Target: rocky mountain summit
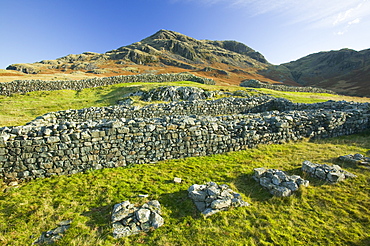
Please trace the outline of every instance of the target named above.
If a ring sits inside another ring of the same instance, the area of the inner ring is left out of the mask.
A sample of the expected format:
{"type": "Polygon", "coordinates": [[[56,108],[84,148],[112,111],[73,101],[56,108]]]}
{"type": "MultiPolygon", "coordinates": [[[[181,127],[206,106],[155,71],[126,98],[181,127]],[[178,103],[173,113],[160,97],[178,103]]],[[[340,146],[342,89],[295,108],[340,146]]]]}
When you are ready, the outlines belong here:
{"type": "Polygon", "coordinates": [[[239,42],[233,41],[221,41],[199,40],[192,38],[177,32],[165,30],[160,30],[154,34],[138,42],[112,50],[103,53],[85,52],[81,54],[73,54],[62,57],[55,60],[45,60],[31,64],[13,64],[7,67],[8,70],[15,70],[29,74],[39,74],[55,72],[60,72],[73,74],[80,73],[101,76],[126,75],[148,73],[155,74],[173,72],[191,72],[197,75],[215,78],[225,81],[229,84],[237,84],[247,77],[257,77],[261,79],[256,72],[261,69],[265,69],[270,65],[263,55],[249,47],[239,42]]]}
{"type": "Polygon", "coordinates": [[[161,30],[153,35],[139,42],[110,51],[106,52],[105,55],[114,60],[129,60],[139,65],[148,63],[159,62],[165,65],[170,65],[184,68],[197,69],[197,64],[207,65],[211,65],[215,63],[220,63],[237,66],[242,68],[253,67],[263,68],[268,62],[261,54],[241,43],[234,41],[220,41],[198,40],[173,31],[161,30]]]}
{"type": "Polygon", "coordinates": [[[44,60],[30,64],[13,64],[7,67],[8,70],[15,70],[23,74],[55,74],[60,73],[74,77],[107,77],[119,75],[150,74],[162,74],[167,73],[190,72],[195,75],[214,79],[218,85],[238,85],[243,81],[253,79],[266,83],[305,87],[306,86],[322,88],[349,95],[370,96],[369,80],[370,76],[370,49],[359,51],[348,49],[342,49],[337,51],[319,52],[285,64],[277,65],[270,64],[262,54],[242,43],[230,40],[222,41],[199,40],[174,31],[160,30],[154,34],[135,43],[102,53],[86,52],[79,54],[72,54],[53,60],[44,60]]]}

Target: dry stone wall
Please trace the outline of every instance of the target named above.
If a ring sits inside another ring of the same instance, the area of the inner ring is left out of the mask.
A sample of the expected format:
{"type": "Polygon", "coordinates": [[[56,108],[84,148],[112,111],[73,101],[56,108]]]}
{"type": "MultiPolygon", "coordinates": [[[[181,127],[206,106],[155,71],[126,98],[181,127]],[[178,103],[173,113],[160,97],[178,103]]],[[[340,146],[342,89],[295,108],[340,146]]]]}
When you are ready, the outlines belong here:
{"type": "MultiPolygon", "coordinates": [[[[134,114],[127,109],[125,114],[119,115],[114,118],[115,110],[111,111],[110,117],[104,118],[105,112],[98,117],[94,116],[92,121],[86,114],[79,122],[70,117],[68,111],[64,111],[64,115],[59,112],[59,120],[48,121],[46,120],[24,126],[0,128],[0,178],[7,181],[18,180],[26,180],[39,177],[46,177],[54,175],[71,174],[91,169],[110,168],[135,164],[156,162],[162,160],[215,154],[255,147],[260,144],[282,143],[303,138],[317,138],[332,137],[360,132],[369,128],[369,120],[370,112],[368,104],[335,102],[308,105],[304,104],[287,104],[282,108],[290,110],[279,110],[279,105],[283,105],[287,100],[277,99],[274,104],[268,97],[246,99],[253,106],[231,106],[240,99],[213,100],[214,112],[210,106],[201,108],[202,113],[194,116],[198,104],[194,104],[188,109],[180,102],[173,105],[178,111],[168,112],[162,108],[169,105],[153,105],[147,109],[132,110],[134,114]],[[194,114],[190,116],[175,114],[182,108],[188,114],[194,114]],[[275,108],[271,111],[259,111],[271,107],[275,108]],[[216,116],[222,113],[232,112],[228,115],[216,116]],[[225,102],[233,103],[224,105],[225,102]],[[217,108],[223,109],[217,112],[217,108]],[[342,106],[335,109],[333,107],[342,106]]],[[[94,110],[103,110],[101,107],[94,110]]]]}
{"type": "Polygon", "coordinates": [[[103,107],[93,107],[76,110],[68,110],[49,113],[39,117],[29,123],[31,125],[40,125],[61,124],[64,122],[80,122],[112,119],[127,118],[151,118],[175,115],[185,115],[213,116],[239,114],[256,113],[271,111],[286,111],[297,110],[299,111],[320,110],[324,112],[349,110],[351,111],[359,109],[361,112],[369,110],[369,103],[360,103],[341,101],[329,101],[321,103],[310,104],[294,103],[286,99],[267,96],[261,96],[262,97],[240,98],[228,97],[215,100],[207,100],[185,101],[157,104],[153,104],[143,107],[126,105],[122,105],[103,107]]]}
{"type": "Polygon", "coordinates": [[[55,81],[33,80],[17,80],[9,82],[0,83],[0,95],[4,95],[8,96],[17,93],[25,93],[35,91],[69,90],[79,90],[87,88],[117,84],[122,83],[147,82],[157,82],[155,83],[163,82],[186,81],[191,81],[200,83],[205,84],[215,84],[214,80],[202,77],[196,76],[192,74],[188,73],[174,73],[172,74],[163,74],[157,75],[147,74],[133,75],[121,76],[117,76],[102,78],[95,78],[80,80],[63,80],[55,81]]]}
{"type": "Polygon", "coordinates": [[[275,90],[280,91],[304,92],[317,93],[322,93],[337,94],[337,93],[331,90],[321,88],[313,87],[301,87],[284,85],[274,84],[263,83],[259,81],[254,79],[249,79],[251,80],[245,80],[241,82],[240,86],[245,87],[259,88],[263,88],[275,90]]]}

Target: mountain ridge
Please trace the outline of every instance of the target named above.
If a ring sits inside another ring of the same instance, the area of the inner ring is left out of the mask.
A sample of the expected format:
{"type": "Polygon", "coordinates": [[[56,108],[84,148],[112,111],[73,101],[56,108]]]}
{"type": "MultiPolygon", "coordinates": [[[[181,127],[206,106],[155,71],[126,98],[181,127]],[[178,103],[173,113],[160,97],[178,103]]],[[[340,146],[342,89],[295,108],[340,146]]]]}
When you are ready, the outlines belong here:
{"type": "Polygon", "coordinates": [[[270,67],[264,71],[260,71],[261,74],[271,79],[284,82],[289,81],[298,83],[304,86],[309,86],[320,87],[333,90],[337,92],[351,95],[370,96],[370,90],[368,87],[370,83],[370,49],[358,51],[352,49],[344,48],[339,50],[324,51],[308,55],[297,60],[270,67]]]}
{"type": "Polygon", "coordinates": [[[343,49],[335,51],[324,51],[308,55],[297,60],[277,65],[272,64],[260,53],[242,43],[230,40],[218,41],[196,39],[177,32],[162,29],[152,35],[137,42],[108,51],[104,53],[85,52],[81,54],[72,54],[52,60],[44,60],[30,64],[13,64],[7,67],[7,70],[15,70],[28,74],[46,74],[61,73],[73,75],[78,74],[85,76],[93,76],[104,77],[118,75],[126,75],[142,73],[154,73],[152,74],[179,72],[190,72],[198,76],[202,76],[214,79],[219,85],[239,85],[243,80],[254,79],[269,83],[276,83],[297,86],[313,86],[333,90],[339,93],[364,96],[370,96],[370,89],[368,89],[370,74],[370,49],[359,51],[348,49],[343,49]]]}

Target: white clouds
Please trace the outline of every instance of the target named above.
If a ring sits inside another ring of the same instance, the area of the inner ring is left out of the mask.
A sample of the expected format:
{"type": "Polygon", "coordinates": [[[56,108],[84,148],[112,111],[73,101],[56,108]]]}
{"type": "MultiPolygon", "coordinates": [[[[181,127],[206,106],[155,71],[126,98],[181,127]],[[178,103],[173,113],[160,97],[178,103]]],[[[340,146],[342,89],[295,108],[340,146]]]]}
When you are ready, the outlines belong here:
{"type": "Polygon", "coordinates": [[[340,31],[335,32],[336,35],[343,35],[348,31],[351,26],[352,25],[360,23],[361,19],[360,21],[360,18],[357,18],[353,20],[348,22],[340,31]]]}
{"type": "Polygon", "coordinates": [[[314,28],[336,28],[337,32],[341,32],[345,33],[352,25],[360,23],[363,18],[369,18],[370,8],[370,0],[308,0],[304,1],[290,0],[184,0],[184,1],[201,3],[207,5],[221,4],[230,6],[232,8],[244,9],[251,16],[255,16],[267,14],[285,17],[287,25],[302,23],[308,24],[309,27],[314,28]]]}
{"type": "Polygon", "coordinates": [[[360,18],[356,18],[356,19],[348,23],[348,24],[353,25],[351,24],[356,24],[360,23],[360,18]]]}

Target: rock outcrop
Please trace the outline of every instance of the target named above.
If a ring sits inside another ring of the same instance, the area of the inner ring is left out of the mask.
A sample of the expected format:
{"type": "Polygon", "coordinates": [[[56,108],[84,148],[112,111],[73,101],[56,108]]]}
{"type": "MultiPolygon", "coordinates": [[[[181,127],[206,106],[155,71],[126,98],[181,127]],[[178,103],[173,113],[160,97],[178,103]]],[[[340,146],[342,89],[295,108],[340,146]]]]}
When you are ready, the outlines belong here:
{"type": "Polygon", "coordinates": [[[241,195],[235,192],[231,189],[226,184],[218,185],[214,182],[209,182],[203,185],[195,184],[189,187],[188,192],[189,196],[193,201],[198,210],[206,217],[210,216],[221,211],[227,210],[231,207],[238,207],[249,206],[249,203],[243,201],[241,195]]]}
{"type": "Polygon", "coordinates": [[[309,181],[304,179],[297,175],[288,176],[285,172],[275,169],[255,168],[253,178],[262,186],[268,189],[271,194],[277,197],[284,197],[289,196],[293,194],[293,192],[297,191],[301,186],[306,187],[309,185],[309,181]]]}
{"type": "Polygon", "coordinates": [[[152,227],[152,229],[156,229],[164,224],[164,220],[161,216],[161,207],[160,203],[156,200],[152,200],[139,207],[135,207],[135,205],[127,201],[114,205],[111,218],[113,227],[113,237],[118,238],[128,236],[139,233],[143,231],[149,231],[152,227]]]}
{"type": "Polygon", "coordinates": [[[357,176],[347,171],[343,170],[340,166],[336,165],[332,165],[332,166],[325,164],[316,164],[306,160],[302,164],[302,171],[307,173],[319,179],[333,183],[343,181],[344,179],[357,177],[357,176]]]}

